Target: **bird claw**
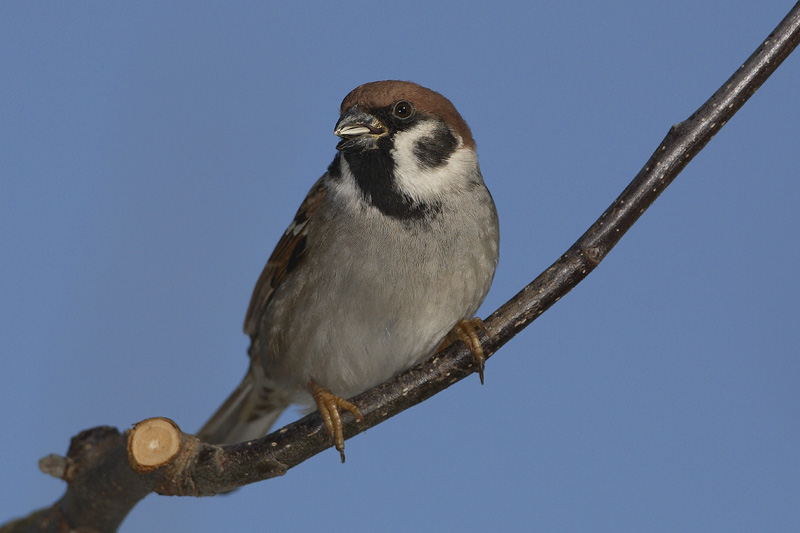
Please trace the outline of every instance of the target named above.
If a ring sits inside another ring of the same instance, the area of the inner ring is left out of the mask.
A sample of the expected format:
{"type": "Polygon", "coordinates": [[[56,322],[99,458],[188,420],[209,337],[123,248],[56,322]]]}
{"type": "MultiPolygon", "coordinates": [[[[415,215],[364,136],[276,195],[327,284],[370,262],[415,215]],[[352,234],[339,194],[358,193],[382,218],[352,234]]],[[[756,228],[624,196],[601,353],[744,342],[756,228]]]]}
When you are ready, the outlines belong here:
{"type": "Polygon", "coordinates": [[[484,384],[485,355],[479,339],[478,330],[488,334],[486,327],[481,318],[476,317],[471,320],[460,320],[449,333],[437,350],[437,352],[445,348],[454,342],[461,341],[469,348],[473,355],[477,366],[481,384],[484,384]]]}
{"type": "Polygon", "coordinates": [[[345,463],[344,443],[343,424],[339,409],[344,409],[350,412],[359,424],[363,424],[364,420],[359,408],[350,402],[340,397],[335,395],[328,389],[312,381],[309,384],[310,390],[325,424],[328,433],[335,447],[339,451],[341,458],[341,462],[345,463]]]}

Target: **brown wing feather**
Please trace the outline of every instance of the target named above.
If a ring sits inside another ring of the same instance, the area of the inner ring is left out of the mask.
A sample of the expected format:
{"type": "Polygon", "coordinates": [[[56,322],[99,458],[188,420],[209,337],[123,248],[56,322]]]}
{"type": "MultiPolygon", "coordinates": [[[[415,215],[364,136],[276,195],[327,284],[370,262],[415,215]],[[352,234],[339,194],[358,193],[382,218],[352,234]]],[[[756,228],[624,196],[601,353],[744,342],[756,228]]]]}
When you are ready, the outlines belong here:
{"type": "Polygon", "coordinates": [[[297,212],[296,216],[279,241],[268,260],[257,282],[249,305],[244,324],[244,332],[252,337],[257,333],[259,322],[267,307],[275,290],[283,280],[287,273],[297,266],[303,257],[306,243],[308,221],[313,215],[326,193],[326,189],[322,183],[324,178],[320,178],[310,190],[297,212]]]}

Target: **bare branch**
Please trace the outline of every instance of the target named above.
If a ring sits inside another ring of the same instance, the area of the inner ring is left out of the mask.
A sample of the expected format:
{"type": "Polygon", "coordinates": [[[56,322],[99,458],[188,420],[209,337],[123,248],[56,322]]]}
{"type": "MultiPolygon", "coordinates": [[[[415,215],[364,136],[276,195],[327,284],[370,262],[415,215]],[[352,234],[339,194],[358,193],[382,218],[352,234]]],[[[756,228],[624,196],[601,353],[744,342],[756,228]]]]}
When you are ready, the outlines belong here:
{"type": "MultiPolygon", "coordinates": [[[[171,422],[141,423],[122,436],[114,428],[100,427],[85,431],[73,438],[67,458],[51,456],[42,460],[42,469],[68,482],[66,494],[55,505],[3,526],[2,531],[57,531],[65,529],[88,531],[114,531],[134,505],[151,491],[163,494],[203,496],[215,494],[279,475],[331,446],[324,424],[316,412],[256,441],[224,447],[208,445],[181,431],[171,422]],[[154,460],[146,452],[155,451],[154,460]]],[[[481,339],[487,358],[561,298],[593,270],[648,207],[776,69],[800,42],[800,4],[796,4],[787,16],[731,78],[689,118],[673,127],[636,177],[587,232],[552,265],[485,321],[488,335],[481,339]]],[[[427,399],[474,372],[472,355],[460,342],[397,377],[353,399],[365,417],[361,428],[346,414],[345,433],[347,438],[427,399]]]]}

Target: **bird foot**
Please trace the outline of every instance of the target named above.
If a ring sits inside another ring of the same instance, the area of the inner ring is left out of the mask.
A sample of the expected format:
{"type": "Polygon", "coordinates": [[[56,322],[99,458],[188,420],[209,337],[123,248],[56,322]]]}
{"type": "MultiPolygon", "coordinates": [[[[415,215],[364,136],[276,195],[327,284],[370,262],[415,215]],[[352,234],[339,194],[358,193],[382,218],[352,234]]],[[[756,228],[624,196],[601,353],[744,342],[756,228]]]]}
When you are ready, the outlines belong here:
{"type": "Polygon", "coordinates": [[[308,386],[317,405],[326,427],[329,435],[341,457],[341,462],[345,463],[344,442],[343,425],[339,409],[344,409],[350,412],[359,424],[363,424],[364,420],[360,410],[352,403],[340,397],[335,395],[328,389],[312,381],[310,381],[308,386]]]}
{"type": "Polygon", "coordinates": [[[481,384],[484,384],[485,355],[479,339],[478,331],[480,330],[487,334],[486,327],[481,318],[476,317],[471,320],[462,320],[458,322],[443,341],[437,350],[439,352],[453,343],[459,341],[463,342],[471,351],[477,365],[481,384]]]}

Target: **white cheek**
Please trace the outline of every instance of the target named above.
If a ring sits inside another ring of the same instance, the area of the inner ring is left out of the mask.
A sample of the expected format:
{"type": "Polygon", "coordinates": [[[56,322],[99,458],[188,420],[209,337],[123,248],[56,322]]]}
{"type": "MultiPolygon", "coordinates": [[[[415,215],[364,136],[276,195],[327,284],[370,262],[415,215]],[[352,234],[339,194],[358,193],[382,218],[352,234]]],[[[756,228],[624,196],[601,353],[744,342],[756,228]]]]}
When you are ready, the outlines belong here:
{"type": "Polygon", "coordinates": [[[424,202],[436,199],[446,192],[463,186],[473,180],[478,168],[477,155],[474,150],[464,147],[460,137],[458,140],[459,146],[445,164],[432,168],[421,165],[419,159],[414,153],[414,145],[420,138],[433,135],[436,125],[431,122],[424,122],[411,129],[401,132],[395,135],[392,154],[395,164],[395,178],[398,188],[416,200],[424,202]]]}
{"type": "Polygon", "coordinates": [[[341,202],[350,209],[357,210],[363,206],[362,197],[362,193],[356,184],[355,178],[353,175],[345,158],[341,156],[340,161],[340,172],[343,179],[334,180],[329,183],[333,195],[341,202]]]}

